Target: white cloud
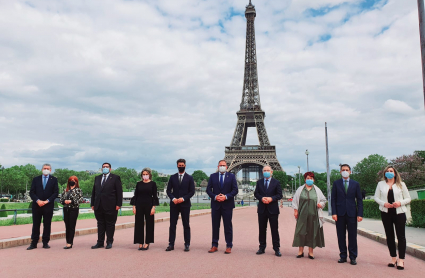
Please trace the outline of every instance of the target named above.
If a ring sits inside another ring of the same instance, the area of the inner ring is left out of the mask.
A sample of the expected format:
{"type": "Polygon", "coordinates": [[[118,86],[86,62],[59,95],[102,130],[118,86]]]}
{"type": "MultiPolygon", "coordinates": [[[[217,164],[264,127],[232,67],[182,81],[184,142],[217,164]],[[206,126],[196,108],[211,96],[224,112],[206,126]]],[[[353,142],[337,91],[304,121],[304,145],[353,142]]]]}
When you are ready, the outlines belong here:
{"type": "MultiPolygon", "coordinates": [[[[97,169],[102,162],[111,161],[114,166],[141,168],[147,166],[169,173],[174,171],[176,158],[187,157],[189,170],[202,169],[213,172],[216,162],[224,156],[224,146],[229,145],[236,123],[236,114],[241,99],[246,24],[243,15],[247,0],[123,1],[2,1],[0,5],[0,163],[6,166],[18,164],[53,162],[55,166],[79,169],[97,169]]],[[[360,11],[359,0],[252,1],[257,10],[256,27],[259,79],[262,107],[266,113],[266,125],[271,143],[276,145],[279,161],[289,173],[306,168],[304,151],[309,148],[310,169],[325,171],[324,121],[328,122],[331,165],[338,165],[341,161],[353,164],[374,152],[391,158],[423,148],[424,126],[422,83],[416,3],[394,0],[377,2],[376,9],[360,11]],[[390,120],[397,131],[389,142],[384,140],[386,123],[390,120]],[[322,16],[311,16],[305,10],[334,7],[322,16]],[[323,35],[331,36],[329,41],[322,42],[323,35]]]]}

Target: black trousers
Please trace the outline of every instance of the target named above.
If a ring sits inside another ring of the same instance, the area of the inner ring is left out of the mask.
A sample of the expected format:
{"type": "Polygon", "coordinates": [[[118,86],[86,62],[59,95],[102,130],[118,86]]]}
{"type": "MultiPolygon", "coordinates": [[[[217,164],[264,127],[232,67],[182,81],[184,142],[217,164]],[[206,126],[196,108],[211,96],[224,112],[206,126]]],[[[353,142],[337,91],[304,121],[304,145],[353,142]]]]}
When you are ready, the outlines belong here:
{"type": "Polygon", "coordinates": [[[211,211],[212,225],[212,246],[218,247],[219,236],[220,232],[220,226],[221,218],[223,219],[224,231],[225,235],[226,247],[228,247],[232,248],[233,246],[233,231],[232,222],[233,208],[229,209],[226,209],[221,208],[217,209],[212,209],[211,211]]]}
{"type": "Polygon", "coordinates": [[[79,213],[79,208],[69,208],[67,207],[63,209],[64,216],[64,220],[66,231],[66,240],[67,244],[73,244],[73,242],[77,220],[79,213]]]}
{"type": "Polygon", "coordinates": [[[347,251],[346,234],[348,230],[348,246],[349,256],[350,260],[355,260],[358,254],[357,241],[357,217],[350,217],[346,214],[343,216],[337,216],[338,221],[336,221],[336,228],[338,240],[338,244],[340,252],[340,258],[347,259],[347,251]]]}
{"type": "Polygon", "coordinates": [[[33,244],[37,244],[39,240],[40,234],[40,230],[41,222],[43,219],[43,229],[42,242],[44,243],[48,243],[50,239],[51,229],[51,223],[53,215],[53,205],[46,205],[42,207],[37,206],[33,206],[32,212],[33,222],[31,239],[33,244]]]}
{"type": "Polygon", "coordinates": [[[397,237],[398,242],[399,258],[401,259],[405,259],[406,245],[405,229],[406,221],[406,217],[405,213],[397,214],[396,212],[392,213],[386,213],[381,211],[381,217],[385,231],[387,240],[387,245],[389,249],[391,257],[397,257],[394,229],[395,226],[395,230],[397,237]]]}
{"type": "Polygon", "coordinates": [[[115,226],[117,218],[118,211],[117,210],[109,211],[105,211],[100,204],[99,209],[95,210],[95,216],[97,221],[98,235],[98,244],[102,244],[103,245],[105,241],[105,232],[107,237],[106,242],[107,244],[110,243],[112,244],[115,230],[115,226]]]}
{"type": "Polygon", "coordinates": [[[279,214],[270,214],[268,210],[266,208],[263,214],[258,214],[259,232],[259,247],[263,249],[267,248],[266,247],[267,228],[267,224],[269,221],[271,231],[273,247],[274,250],[279,250],[280,246],[280,239],[278,229],[278,220],[279,214]]]}
{"type": "Polygon", "coordinates": [[[147,244],[154,243],[154,215],[150,215],[153,206],[141,206],[136,208],[135,222],[134,237],[134,244],[147,244]],[[146,224],[146,240],[144,230],[145,222],[146,224]]]}
{"type": "Polygon", "coordinates": [[[190,230],[189,220],[190,214],[190,207],[182,207],[179,205],[174,205],[170,207],[170,218],[169,239],[169,245],[174,246],[176,235],[176,228],[179,216],[179,214],[181,214],[182,224],[183,222],[184,234],[184,239],[185,245],[190,245],[190,237],[191,239],[190,230]]]}

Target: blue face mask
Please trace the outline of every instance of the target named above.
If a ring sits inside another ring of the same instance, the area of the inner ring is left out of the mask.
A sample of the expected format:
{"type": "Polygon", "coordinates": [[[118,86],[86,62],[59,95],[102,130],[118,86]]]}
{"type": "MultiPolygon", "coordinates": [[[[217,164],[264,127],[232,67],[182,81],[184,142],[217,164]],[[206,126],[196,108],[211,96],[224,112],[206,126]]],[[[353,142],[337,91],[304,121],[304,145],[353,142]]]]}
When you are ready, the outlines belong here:
{"type": "Polygon", "coordinates": [[[393,172],[386,172],[385,175],[386,178],[389,179],[393,179],[395,175],[394,174],[393,172]]]}
{"type": "Polygon", "coordinates": [[[314,184],[314,180],[308,179],[307,181],[306,179],[306,183],[308,186],[312,186],[314,184]]]}
{"type": "Polygon", "coordinates": [[[265,178],[270,178],[271,174],[270,172],[263,172],[264,179],[265,178]]]}
{"type": "Polygon", "coordinates": [[[103,168],[102,170],[103,174],[108,174],[109,172],[109,168],[103,168]]]}

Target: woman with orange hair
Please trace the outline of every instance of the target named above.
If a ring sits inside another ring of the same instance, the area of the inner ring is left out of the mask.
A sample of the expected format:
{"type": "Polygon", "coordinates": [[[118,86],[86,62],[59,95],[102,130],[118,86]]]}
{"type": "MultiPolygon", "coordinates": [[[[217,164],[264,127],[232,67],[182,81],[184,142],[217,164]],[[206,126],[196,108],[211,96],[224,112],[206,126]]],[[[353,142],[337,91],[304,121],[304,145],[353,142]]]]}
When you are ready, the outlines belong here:
{"type": "Polygon", "coordinates": [[[76,224],[79,213],[79,205],[83,200],[83,193],[79,186],[79,182],[77,176],[71,176],[68,180],[66,188],[63,192],[61,196],[60,203],[63,204],[63,213],[66,230],[66,241],[67,243],[64,249],[70,249],[72,248],[75,231],[76,224]]]}

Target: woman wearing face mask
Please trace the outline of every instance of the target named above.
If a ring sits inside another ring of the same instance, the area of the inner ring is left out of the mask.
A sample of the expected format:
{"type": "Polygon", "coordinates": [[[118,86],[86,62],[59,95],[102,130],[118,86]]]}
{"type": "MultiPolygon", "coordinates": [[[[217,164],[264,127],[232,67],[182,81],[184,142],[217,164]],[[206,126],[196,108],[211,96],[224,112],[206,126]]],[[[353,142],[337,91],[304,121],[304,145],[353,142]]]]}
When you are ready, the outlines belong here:
{"type": "Polygon", "coordinates": [[[293,243],[293,247],[299,247],[297,258],[301,258],[304,257],[304,247],[308,245],[309,249],[308,257],[314,260],[313,250],[316,246],[321,248],[325,246],[323,228],[323,214],[322,209],[326,203],[326,198],[318,187],[314,183],[314,173],[310,172],[304,173],[305,185],[298,188],[293,198],[292,207],[294,210],[294,216],[297,221],[293,243]]]}
{"type": "Polygon", "coordinates": [[[139,250],[148,250],[150,243],[154,243],[154,222],[155,206],[159,205],[159,201],[157,193],[157,188],[156,183],[152,181],[152,172],[150,168],[144,168],[141,173],[142,181],[138,182],[136,185],[134,196],[131,201],[131,205],[133,205],[133,212],[135,215],[134,244],[139,244],[139,250]],[[144,223],[146,219],[146,239],[144,233],[144,223]]]}
{"type": "Polygon", "coordinates": [[[79,213],[79,204],[83,202],[83,193],[79,186],[79,182],[77,176],[71,176],[68,180],[66,189],[63,192],[61,196],[60,203],[63,204],[63,216],[65,224],[66,230],[66,241],[67,243],[64,249],[71,249],[73,245],[73,241],[75,233],[75,229],[77,220],[79,213]]]}
{"type": "Polygon", "coordinates": [[[381,211],[381,217],[385,231],[387,240],[387,244],[389,249],[392,260],[388,265],[388,267],[396,267],[400,270],[404,270],[404,263],[406,247],[405,229],[406,219],[406,214],[407,210],[406,206],[411,200],[408,190],[405,184],[402,180],[397,170],[391,166],[387,166],[383,173],[383,180],[378,183],[374,196],[374,200],[379,204],[379,208],[381,211]],[[397,263],[397,256],[394,231],[394,225],[396,231],[398,243],[399,255],[399,259],[397,263]]]}

